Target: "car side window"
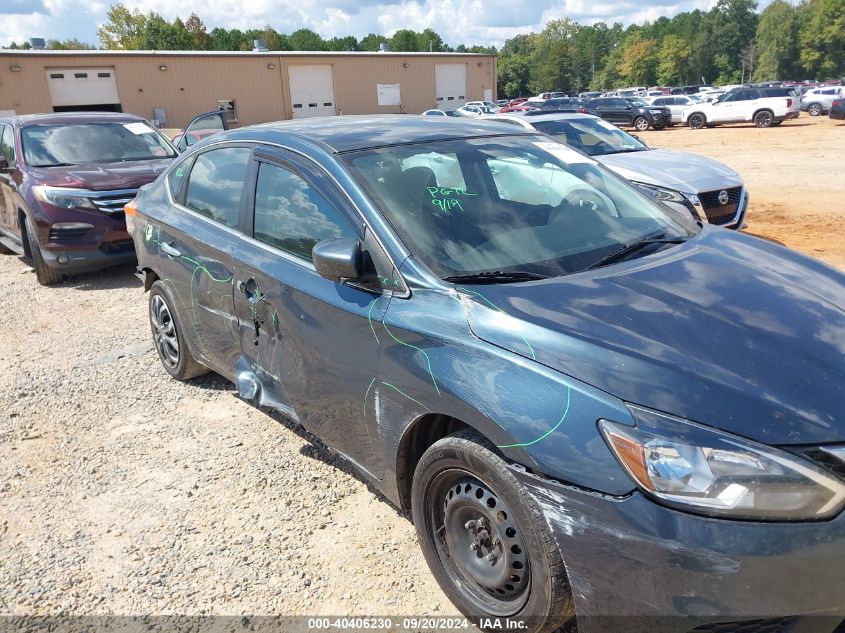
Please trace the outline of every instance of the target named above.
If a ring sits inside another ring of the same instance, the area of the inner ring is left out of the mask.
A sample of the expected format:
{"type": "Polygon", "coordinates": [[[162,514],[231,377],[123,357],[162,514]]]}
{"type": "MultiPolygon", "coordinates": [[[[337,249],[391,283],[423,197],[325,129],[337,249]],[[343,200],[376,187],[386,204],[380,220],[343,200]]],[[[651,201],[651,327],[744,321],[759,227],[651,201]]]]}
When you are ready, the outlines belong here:
{"type": "Polygon", "coordinates": [[[319,192],[315,189],[301,176],[290,169],[279,165],[260,162],[255,194],[254,229],[254,238],[307,261],[312,261],[312,249],[318,243],[326,239],[342,237],[360,238],[357,232],[340,212],[319,192]]]}
{"type": "Polygon", "coordinates": [[[757,91],[751,90],[739,90],[735,95],[733,101],[747,101],[757,99],[759,95],[758,95],[757,91]]]}
{"type": "Polygon", "coordinates": [[[201,214],[231,227],[238,227],[241,195],[251,154],[251,149],[240,147],[229,147],[209,151],[197,156],[189,175],[185,200],[185,206],[201,214]]]}
{"type": "Polygon", "coordinates": [[[15,151],[13,130],[11,126],[7,125],[2,125],[0,131],[0,155],[5,157],[7,162],[10,167],[16,165],[16,156],[15,151]]]}
{"type": "Polygon", "coordinates": [[[178,199],[180,194],[183,190],[187,175],[190,169],[191,159],[182,162],[177,166],[171,170],[167,177],[168,185],[170,192],[174,199],[178,199]]]}

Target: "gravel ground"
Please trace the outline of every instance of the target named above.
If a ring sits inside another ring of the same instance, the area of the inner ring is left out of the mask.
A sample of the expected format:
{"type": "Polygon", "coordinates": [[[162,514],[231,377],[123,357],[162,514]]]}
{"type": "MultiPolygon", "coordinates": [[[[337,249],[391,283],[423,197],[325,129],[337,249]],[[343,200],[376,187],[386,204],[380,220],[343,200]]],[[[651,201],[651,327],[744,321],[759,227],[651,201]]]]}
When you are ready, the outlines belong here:
{"type": "Polygon", "coordinates": [[[151,346],[145,294],[129,266],[73,278],[52,289],[39,287],[31,270],[16,256],[0,256],[0,367],[0,610],[0,614],[27,615],[84,614],[291,615],[457,615],[430,575],[410,521],[359,479],[345,463],[279,416],[240,402],[231,384],[214,374],[184,384],[168,378],[151,346]]]}

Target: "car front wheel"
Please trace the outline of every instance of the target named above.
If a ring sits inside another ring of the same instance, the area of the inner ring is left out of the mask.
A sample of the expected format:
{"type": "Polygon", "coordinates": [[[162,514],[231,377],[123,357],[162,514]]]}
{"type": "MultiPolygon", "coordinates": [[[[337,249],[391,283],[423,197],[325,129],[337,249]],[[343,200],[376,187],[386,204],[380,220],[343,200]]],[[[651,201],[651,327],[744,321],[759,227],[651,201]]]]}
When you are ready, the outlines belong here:
{"type": "Polygon", "coordinates": [[[703,114],[692,114],[688,119],[688,126],[692,129],[696,130],[701,129],[706,125],[706,119],[703,114]]]}
{"type": "Polygon", "coordinates": [[[187,346],[183,332],[180,318],[172,306],[173,304],[163,282],[157,279],[151,287],[149,299],[149,315],[154,345],[164,368],[172,377],[178,380],[186,380],[207,373],[208,368],[196,361],[187,346]]]}
{"type": "Polygon", "coordinates": [[[520,630],[532,633],[551,633],[574,616],[573,601],[561,554],[538,502],[518,481],[492,445],[475,432],[465,431],[439,440],[426,451],[414,473],[412,492],[413,521],[428,565],[443,590],[458,609],[476,622],[506,618],[520,623],[520,630]]]}
{"type": "Polygon", "coordinates": [[[45,286],[58,284],[64,279],[64,275],[47,265],[42,254],[35,230],[34,226],[27,216],[24,223],[27,243],[38,283],[45,286]]]}
{"type": "Polygon", "coordinates": [[[646,117],[638,117],[634,119],[633,124],[634,128],[641,132],[649,130],[650,124],[646,117]]]}
{"type": "Polygon", "coordinates": [[[823,110],[822,106],[819,104],[811,104],[807,110],[808,114],[815,117],[821,115],[823,110]]]}

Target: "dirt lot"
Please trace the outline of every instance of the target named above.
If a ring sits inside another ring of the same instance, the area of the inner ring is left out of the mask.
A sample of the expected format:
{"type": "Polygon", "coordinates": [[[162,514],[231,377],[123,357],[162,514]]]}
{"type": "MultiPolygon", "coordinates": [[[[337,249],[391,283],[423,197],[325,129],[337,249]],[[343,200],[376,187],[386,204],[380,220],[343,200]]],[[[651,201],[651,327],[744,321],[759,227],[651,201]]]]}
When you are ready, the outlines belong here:
{"type": "Polygon", "coordinates": [[[824,117],[812,118],[803,113],[799,120],[784,123],[778,128],[758,129],[752,126],[724,126],[696,131],[681,126],[640,135],[651,146],[703,154],[724,162],[736,170],[744,178],[750,194],[750,208],[747,231],[776,239],[795,249],[820,259],[845,270],[845,123],[824,117]]]}
{"type": "MultiPolygon", "coordinates": [[[[271,614],[440,615],[457,613],[428,574],[409,521],[360,481],[346,466],[279,418],[240,402],[227,382],[211,375],[184,385],[167,378],[151,348],[145,297],[130,267],[76,277],[53,289],[40,288],[21,259],[4,255],[0,259],[0,591],[0,614],[271,614]]],[[[675,129],[645,134],[652,145],[704,153],[729,163],[743,175],[753,197],[749,228],[845,269],[845,168],[845,127],[829,120],[804,118],[772,130],[733,126],[697,132],[675,129]]]]}

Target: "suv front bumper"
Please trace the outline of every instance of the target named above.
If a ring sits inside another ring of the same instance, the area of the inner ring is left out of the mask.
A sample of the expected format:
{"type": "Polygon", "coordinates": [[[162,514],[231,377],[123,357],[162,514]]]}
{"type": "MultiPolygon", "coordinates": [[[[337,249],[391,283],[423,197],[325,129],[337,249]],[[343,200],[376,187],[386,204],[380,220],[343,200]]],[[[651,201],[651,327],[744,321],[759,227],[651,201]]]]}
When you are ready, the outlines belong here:
{"type": "Polygon", "coordinates": [[[772,628],[750,629],[785,633],[828,633],[845,630],[845,591],[842,586],[845,567],[845,514],[826,522],[766,523],[714,519],[665,508],[637,492],[618,499],[540,478],[515,468],[514,473],[541,504],[565,563],[574,599],[579,633],[611,633],[640,630],[652,633],[686,633],[690,631],[745,631],[743,622],[766,618],[772,628]],[[714,623],[739,623],[715,628],[714,623]]]}

